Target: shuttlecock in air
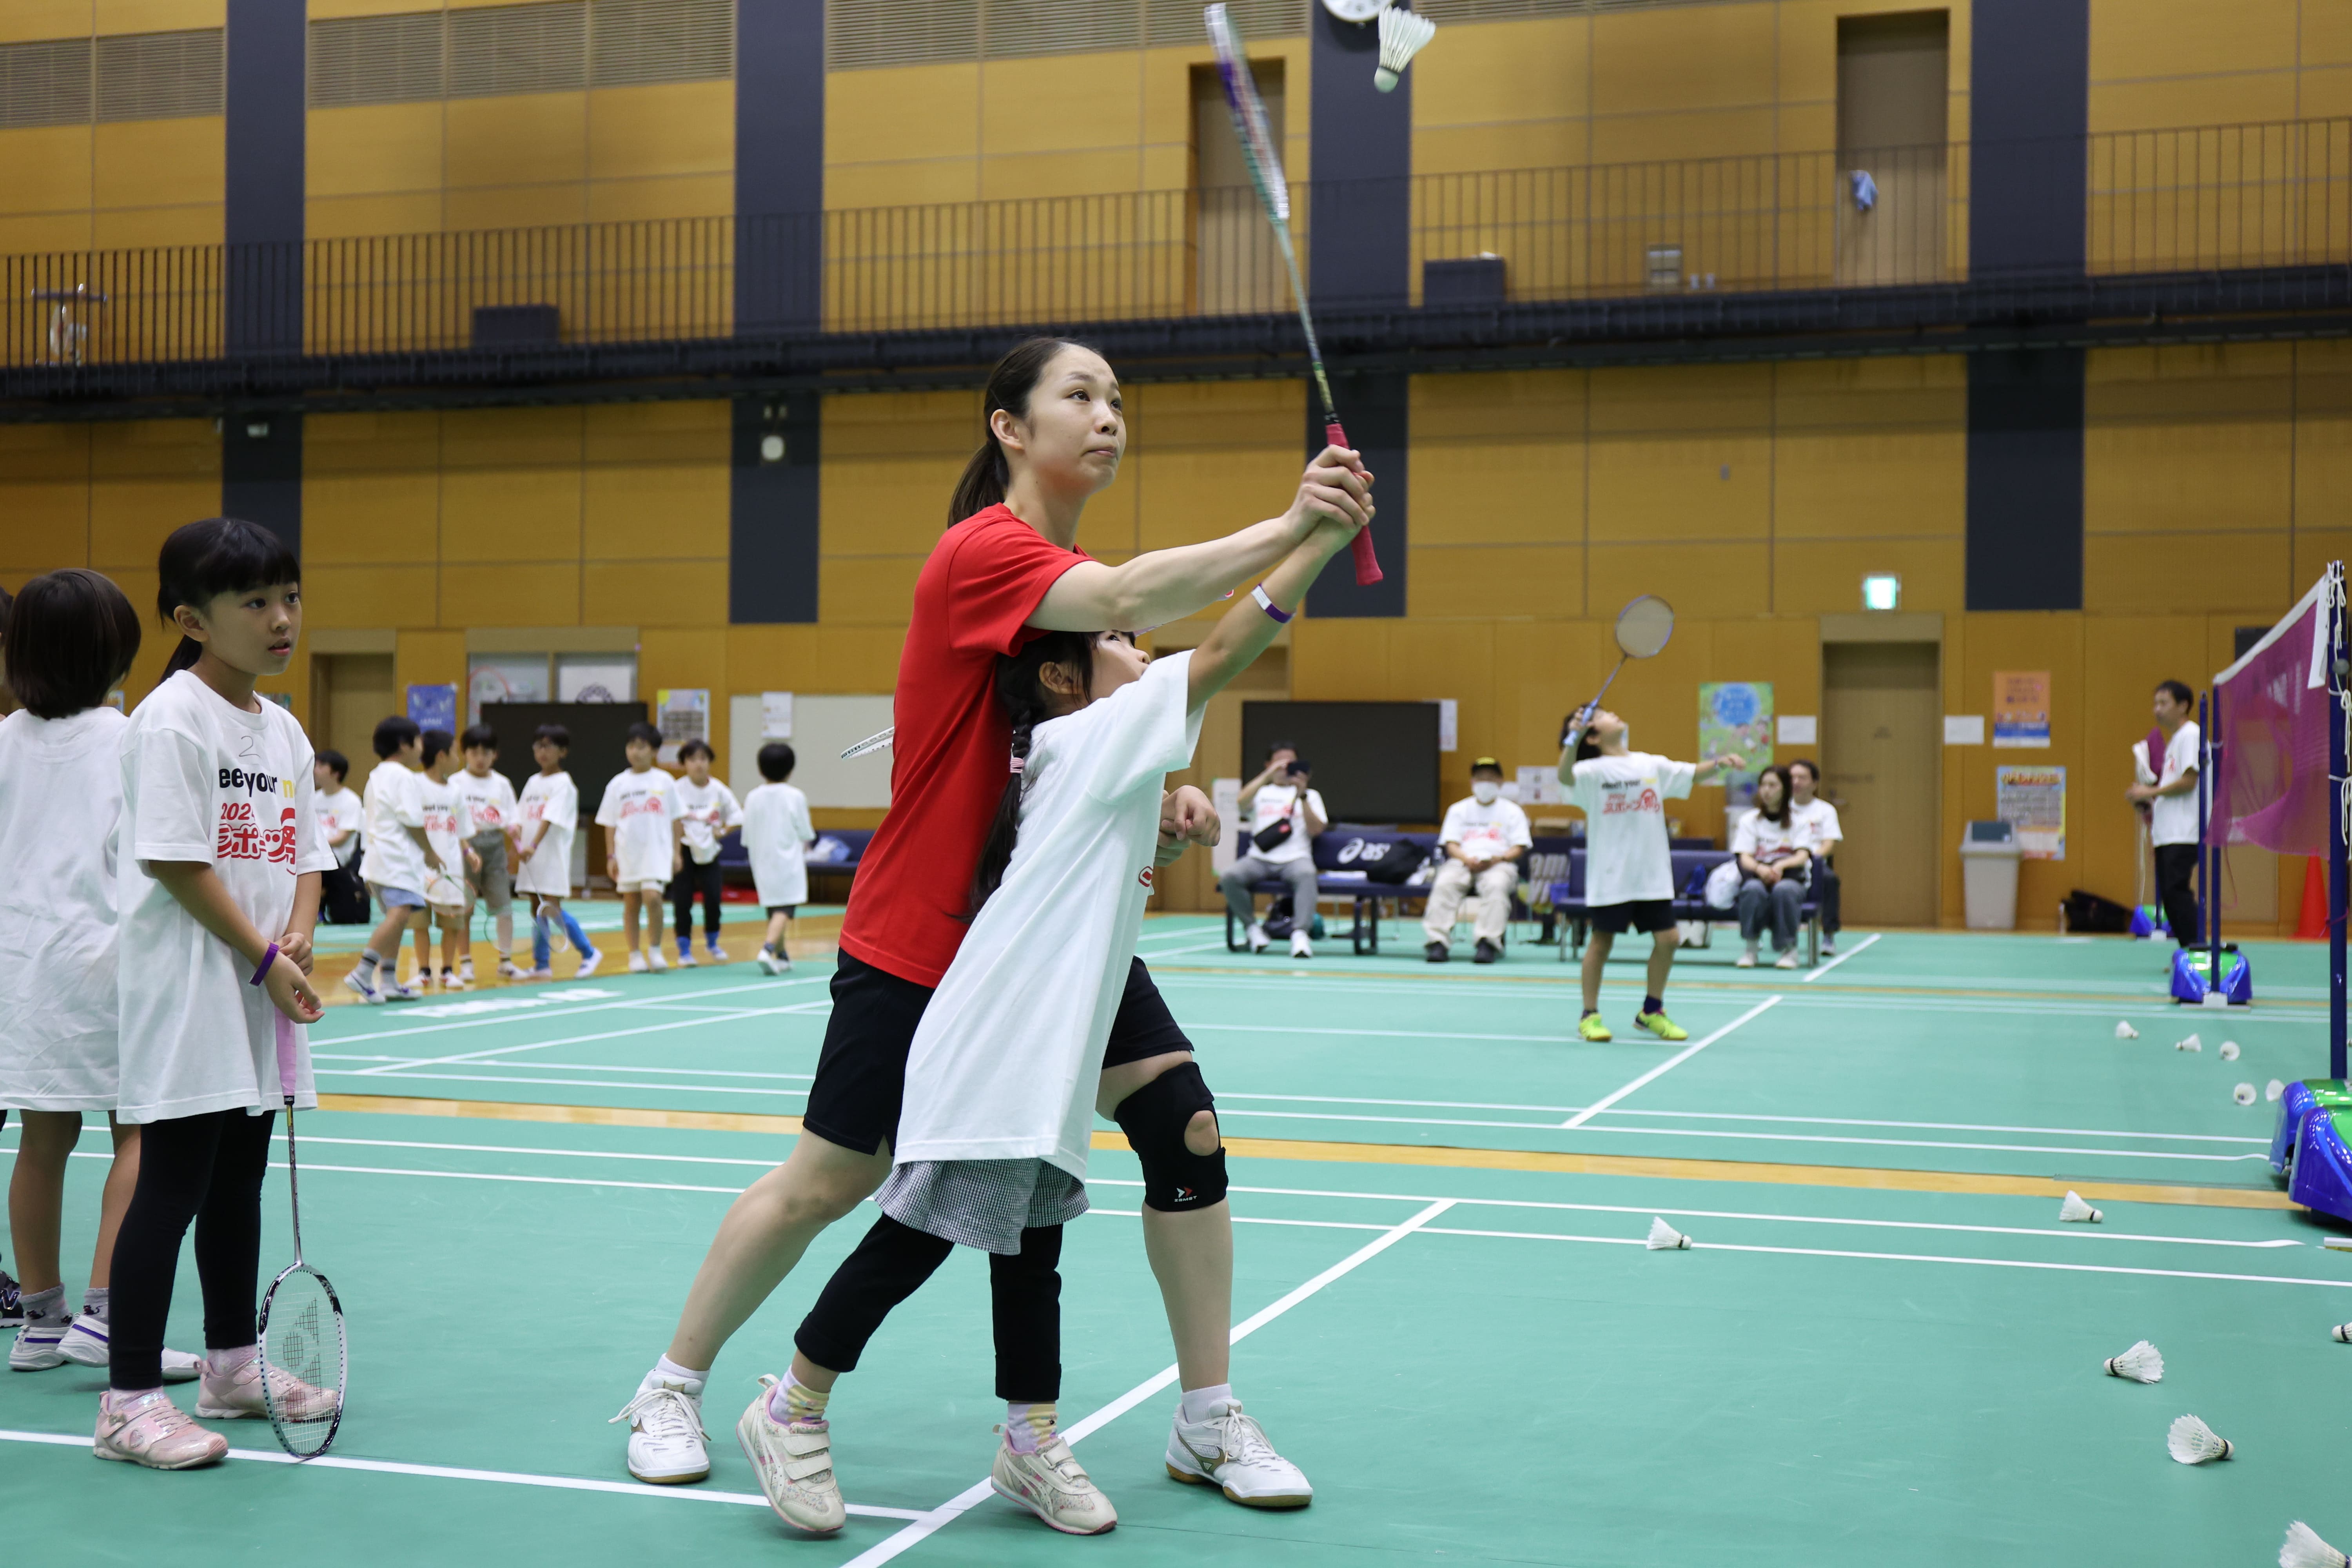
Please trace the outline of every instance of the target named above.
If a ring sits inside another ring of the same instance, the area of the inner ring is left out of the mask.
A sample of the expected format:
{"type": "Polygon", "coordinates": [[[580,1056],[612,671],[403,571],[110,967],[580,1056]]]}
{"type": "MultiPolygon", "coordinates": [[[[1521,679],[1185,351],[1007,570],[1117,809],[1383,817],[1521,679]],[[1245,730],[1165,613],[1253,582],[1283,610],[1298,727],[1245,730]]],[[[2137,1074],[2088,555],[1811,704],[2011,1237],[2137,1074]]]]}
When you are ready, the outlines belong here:
{"type": "Polygon", "coordinates": [[[2176,1051],[2202,1052],[2202,1044],[2199,1036],[2194,1034],[2176,1042],[2176,1051]]]}
{"type": "Polygon", "coordinates": [[[2115,1038],[2126,1040],[2139,1038],[2139,1033],[2129,1022],[2118,1020],[2115,1029],[2115,1038]]]}
{"type": "Polygon", "coordinates": [[[2172,1423],[2168,1435],[2167,1445],[2169,1454],[2176,1461],[2185,1465],[2194,1465],[2232,1458],[2234,1445],[2221,1437],[2194,1415],[2183,1415],[2172,1423]]]}
{"type": "Polygon", "coordinates": [[[2251,1106],[2256,1102],[2257,1093],[2253,1085],[2249,1082],[2240,1082],[2232,1090],[2233,1101],[2242,1106],[2251,1106]]]}
{"type": "Polygon", "coordinates": [[[1392,91],[1412,58],[1433,38],[1436,24],[1416,12],[1388,4],[1379,14],[1380,63],[1373,79],[1377,89],[1384,93],[1392,91]]]}
{"type": "Polygon", "coordinates": [[[1653,1224],[1648,1234],[1646,1243],[1648,1249],[1656,1250],[1688,1249],[1692,1247],[1691,1238],[1670,1226],[1663,1218],[1654,1217],[1653,1224]]]}
{"type": "Polygon", "coordinates": [[[2282,1080],[2274,1079],[2267,1083],[2264,1093],[2266,1100],[2275,1102],[2283,1096],[2284,1086],[2282,1080]]]}
{"type": "Polygon", "coordinates": [[[2232,1061],[2239,1059],[2241,1053],[2241,1048],[2235,1041],[2224,1040],[2218,1048],[2217,1053],[2221,1060],[2232,1061]]]}
{"type": "Polygon", "coordinates": [[[2278,1559],[2280,1568],[2346,1568],[2352,1563],[2352,1558],[2332,1547],[2302,1521],[2295,1521],[2289,1525],[2278,1559]]]}
{"type": "Polygon", "coordinates": [[[2060,1217],[2063,1223],[2082,1223],[2097,1224],[2103,1221],[2103,1212],[2094,1207],[2074,1192],[2070,1190],[2063,1194],[2060,1217]]]}
{"type": "Polygon", "coordinates": [[[2159,1352],[2147,1341],[2142,1339],[2120,1354],[2104,1361],[2104,1368],[2108,1375],[2144,1384],[2154,1384],[2162,1381],[2163,1362],[2159,1352]]]}

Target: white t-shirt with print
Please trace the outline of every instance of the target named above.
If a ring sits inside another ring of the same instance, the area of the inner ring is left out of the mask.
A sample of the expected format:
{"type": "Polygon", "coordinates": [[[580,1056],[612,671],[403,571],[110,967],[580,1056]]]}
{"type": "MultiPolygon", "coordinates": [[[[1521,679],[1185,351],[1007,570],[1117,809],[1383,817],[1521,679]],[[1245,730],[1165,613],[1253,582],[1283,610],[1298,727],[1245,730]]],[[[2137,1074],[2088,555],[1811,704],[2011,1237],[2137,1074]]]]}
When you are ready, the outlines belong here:
{"type": "Polygon", "coordinates": [[[1440,845],[1458,845],[1470,858],[1499,860],[1516,848],[1531,847],[1530,823],[1518,804],[1503,798],[1484,805],[1473,797],[1455,802],[1447,811],[1440,833],[1440,845]]]}
{"type": "Polygon", "coordinates": [[[530,858],[519,864],[514,879],[515,891],[562,898],[571,896],[571,848],[577,826],[578,796],[576,786],[567,772],[536,773],[527,780],[517,804],[518,838],[520,847],[534,849],[530,858]]]}
{"type": "Polygon", "coordinates": [[[765,784],[751,792],[742,807],[742,842],[750,858],[759,903],[765,908],[800,905],[807,901],[805,847],[815,837],[804,792],[788,783],[765,784]]]}
{"type": "Polygon", "coordinates": [[[128,720],[112,708],[100,706],[55,721],[22,710],[0,720],[0,1106],[57,1112],[111,1110],[117,1103],[119,1029],[117,983],[116,838],[121,806],[121,742],[128,720]]]}
{"type": "Polygon", "coordinates": [[[336,834],[348,830],[353,835],[338,845],[329,842],[329,847],[340,866],[349,867],[361,851],[363,838],[364,807],[361,795],[345,785],[318,797],[317,809],[323,843],[331,840],[336,834]]]}
{"type": "Polygon", "coordinates": [[[977,913],[946,975],[924,1010],[910,1048],[894,1156],[897,1162],[1039,1158],[1083,1179],[1091,1140],[1097,1084],[1111,1025],[1125,992],[1144,907],[1154,888],[1160,803],[1167,773],[1190,765],[1202,714],[1187,710],[1190,651],[1151,662],[1139,680],[1034,730],[1015,847],[1000,888],[977,913]]]}
{"type": "MultiPolygon", "coordinates": [[[[312,746],[289,711],[264,699],[256,713],[235,709],[191,671],[182,670],[160,685],[131,715],[120,753],[123,803],[117,862],[117,902],[123,952],[137,958],[118,967],[121,1047],[120,1121],[140,1123],[242,1108],[256,1115],[284,1104],[277,1045],[278,1011],[264,988],[250,984],[252,963],[203,927],[145,868],[145,861],[210,863],[231,900],[259,931],[273,937],[289,928],[299,875],[324,870],[332,861],[316,830],[312,746]]],[[[296,1106],[316,1104],[305,1027],[291,1025],[296,1106]]]]}
{"type": "Polygon", "coordinates": [[[511,781],[495,770],[478,776],[465,769],[453,773],[449,781],[467,810],[471,823],[470,838],[480,838],[490,833],[510,829],[518,819],[517,798],[511,781]]]}
{"type": "Polygon", "coordinates": [[[1791,802],[1790,812],[1791,825],[1797,832],[1797,842],[1818,858],[1825,846],[1841,842],[1843,837],[1841,820],[1836,807],[1827,800],[1817,795],[1812,801],[1804,803],[1791,802]]]}
{"type": "Polygon", "coordinates": [[[674,874],[674,824],[680,817],[674,777],[659,767],[650,767],[641,773],[625,770],[609,780],[594,821],[608,829],[609,849],[616,863],[616,880],[624,889],[652,881],[667,882],[674,874]]]}
{"type": "Polygon", "coordinates": [[[1801,848],[1811,850],[1803,825],[1799,822],[1792,806],[1790,822],[1784,825],[1765,817],[1760,809],[1751,807],[1741,816],[1732,834],[1731,849],[1736,854],[1745,853],[1756,858],[1760,864],[1774,862],[1801,848]]]}
{"type": "Polygon", "coordinates": [[[430,905],[440,909],[462,907],[466,901],[464,885],[464,843],[473,836],[474,826],[467,805],[453,781],[436,782],[427,774],[420,774],[419,790],[425,832],[433,849],[442,858],[443,870],[435,873],[429,867],[422,891],[430,905]]]}
{"type": "Polygon", "coordinates": [[[715,779],[697,786],[689,777],[674,780],[674,792],[684,826],[684,841],[688,855],[697,864],[708,864],[718,857],[722,834],[744,821],[743,810],[728,785],[715,779]]]}
{"type": "MultiPolygon", "coordinates": [[[[1310,788],[1306,793],[1307,807],[1297,812],[1292,836],[1273,849],[1258,849],[1253,845],[1244,847],[1244,853],[1267,865],[1281,865],[1312,854],[1312,838],[1307,830],[1307,813],[1309,808],[1318,820],[1329,821],[1320,792],[1310,788]]],[[[1252,836],[1291,813],[1300,793],[1295,785],[1270,784],[1261,788],[1253,799],[1252,836]]]]}
{"type": "Polygon", "coordinates": [[[380,762],[367,780],[364,800],[364,847],[360,867],[362,879],[373,885],[422,894],[427,870],[421,849],[404,829],[425,826],[421,785],[423,775],[394,759],[380,762]]]}
{"type": "MultiPolygon", "coordinates": [[[[2151,804],[2151,843],[2158,846],[2199,844],[2202,837],[2198,812],[2199,789],[2193,787],[2176,795],[2158,796],[2151,804]]],[[[2162,775],[2155,782],[2168,785],[2200,765],[2200,732],[2194,721],[2183,722],[2165,744],[2162,775]]]]}
{"type": "Polygon", "coordinates": [[[1591,907],[1674,898],[1675,891],[1664,807],[1664,800],[1689,796],[1696,765],[1650,753],[1632,752],[1622,756],[1600,756],[1575,763],[1566,801],[1583,809],[1587,820],[1584,900],[1591,907]]]}

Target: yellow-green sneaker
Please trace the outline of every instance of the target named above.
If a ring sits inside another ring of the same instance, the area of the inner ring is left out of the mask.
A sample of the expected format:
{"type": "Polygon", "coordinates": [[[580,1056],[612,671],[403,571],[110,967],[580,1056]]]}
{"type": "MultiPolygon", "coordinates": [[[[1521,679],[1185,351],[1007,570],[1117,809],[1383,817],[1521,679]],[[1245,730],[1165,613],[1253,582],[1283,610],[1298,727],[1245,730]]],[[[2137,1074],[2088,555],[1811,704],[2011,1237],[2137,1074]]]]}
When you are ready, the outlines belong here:
{"type": "Polygon", "coordinates": [[[1578,1034],[1581,1039],[1592,1042],[1607,1042],[1612,1040],[1613,1036],[1599,1014],[1594,1012],[1582,1017],[1578,1026],[1578,1034]]]}
{"type": "Polygon", "coordinates": [[[1678,1042],[1688,1038],[1688,1032],[1661,1012],[1637,1014],[1635,1024],[1637,1027],[1646,1030],[1664,1041],[1678,1042]]]}

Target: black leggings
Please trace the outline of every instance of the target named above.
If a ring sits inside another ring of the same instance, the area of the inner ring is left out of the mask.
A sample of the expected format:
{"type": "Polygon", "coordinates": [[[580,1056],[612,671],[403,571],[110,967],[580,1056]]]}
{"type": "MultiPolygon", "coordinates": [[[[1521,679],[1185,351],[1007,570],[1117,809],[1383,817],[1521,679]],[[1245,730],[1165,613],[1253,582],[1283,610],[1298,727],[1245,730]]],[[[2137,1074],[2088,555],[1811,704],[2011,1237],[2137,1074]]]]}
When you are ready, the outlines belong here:
{"type": "MultiPolygon", "coordinates": [[[[796,1346],[810,1362],[839,1373],[853,1371],[871,1337],[892,1309],[920,1287],[954,1249],[954,1245],[883,1215],[833,1275],[795,1336],[796,1346]]],[[[1063,1226],[1024,1228],[1019,1256],[990,1255],[998,1398],[1019,1403],[1048,1403],[1059,1399],[1059,1263],[1063,1226]]]]}
{"type": "Polygon", "coordinates": [[[2199,906],[2193,885],[2201,847],[2196,844],[2156,845],[2154,854],[2158,897],[2176,943],[2183,947],[2199,945],[2202,938],[2199,919],[2199,906]]]}
{"type": "Polygon", "coordinates": [[[237,1109],[148,1123],[141,1131],[141,1163],[137,1184],[119,1232],[112,1261],[110,1384],[115,1390],[140,1391],[161,1385],[160,1362],[181,1245],[192,1220],[195,1225],[194,1252],[204,1296],[205,1346],[211,1350],[236,1349],[256,1343],[261,1194],[275,1112],[253,1117],[237,1109]]]}
{"type": "Polygon", "coordinates": [[[707,863],[697,863],[689,854],[669,886],[669,895],[675,906],[675,928],[677,940],[689,942],[692,935],[692,907],[698,889],[705,903],[704,923],[707,940],[716,942],[721,926],[722,868],[716,858],[707,863]]]}

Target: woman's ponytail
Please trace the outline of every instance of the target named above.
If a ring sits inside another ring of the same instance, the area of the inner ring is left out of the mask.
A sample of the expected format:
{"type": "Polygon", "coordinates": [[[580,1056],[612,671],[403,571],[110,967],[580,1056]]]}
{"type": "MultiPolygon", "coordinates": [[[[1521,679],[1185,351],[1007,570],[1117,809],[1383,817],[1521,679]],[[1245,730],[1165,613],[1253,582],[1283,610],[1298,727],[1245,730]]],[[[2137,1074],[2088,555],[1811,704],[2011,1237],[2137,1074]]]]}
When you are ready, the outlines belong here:
{"type": "Polygon", "coordinates": [[[1012,724],[1008,778],[974,871],[964,918],[970,921],[1000,886],[1016,844],[1023,798],[1031,776],[1027,767],[1034,727],[1054,716],[1051,695],[1045,688],[1040,675],[1047,664],[1076,669],[1081,697],[1090,699],[1095,633],[1051,632],[1036,637],[1017,654],[999,658],[996,678],[997,696],[1012,724]]]}
{"type": "Polygon", "coordinates": [[[968,462],[951,495],[948,519],[950,526],[1004,501],[1011,481],[1010,462],[992,427],[993,414],[1002,409],[1021,419],[1027,416],[1031,397],[1047,365],[1066,349],[1085,346],[1066,339],[1035,336],[1017,344],[993,367],[983,393],[983,440],[968,462]]]}

